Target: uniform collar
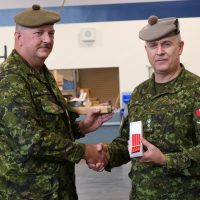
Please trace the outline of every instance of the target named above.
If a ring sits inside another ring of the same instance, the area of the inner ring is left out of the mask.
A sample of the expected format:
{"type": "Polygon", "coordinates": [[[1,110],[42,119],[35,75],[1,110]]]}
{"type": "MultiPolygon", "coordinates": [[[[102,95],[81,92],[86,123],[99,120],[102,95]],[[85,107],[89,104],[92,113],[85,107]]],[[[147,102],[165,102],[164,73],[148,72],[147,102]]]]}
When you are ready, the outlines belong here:
{"type": "Polygon", "coordinates": [[[164,86],[164,89],[162,93],[157,95],[156,93],[155,86],[155,77],[154,72],[152,75],[149,81],[149,86],[150,92],[152,97],[156,97],[167,93],[175,93],[180,90],[182,89],[183,85],[184,78],[185,76],[186,70],[183,64],[181,62],[181,67],[182,69],[178,76],[174,79],[169,82],[169,83],[164,86]]]}
{"type": "Polygon", "coordinates": [[[45,64],[44,64],[41,66],[42,74],[40,74],[35,70],[34,69],[19,53],[14,49],[12,53],[12,57],[13,55],[20,63],[19,67],[18,65],[17,67],[19,71],[24,71],[22,72],[26,74],[30,76],[28,77],[32,77],[36,78],[36,79],[49,87],[49,88],[53,93],[57,99],[57,101],[61,102],[63,106],[64,104],[66,108],[66,104],[67,105],[62,95],[56,84],[52,74],[49,71],[45,64]],[[25,64],[20,64],[23,63],[25,64]]]}
{"type": "MultiPolygon", "coordinates": [[[[20,61],[20,63],[25,63],[23,64],[25,65],[21,64],[18,66],[17,66],[20,71],[22,71],[31,77],[32,76],[37,77],[37,79],[38,79],[43,82],[44,82],[43,75],[41,76],[42,75],[38,73],[24,58],[18,53],[16,49],[15,48],[12,52],[12,56],[16,58],[16,60],[20,61]]],[[[45,70],[46,71],[47,68],[45,64],[44,63],[41,67],[42,71],[43,74],[45,70]]]]}

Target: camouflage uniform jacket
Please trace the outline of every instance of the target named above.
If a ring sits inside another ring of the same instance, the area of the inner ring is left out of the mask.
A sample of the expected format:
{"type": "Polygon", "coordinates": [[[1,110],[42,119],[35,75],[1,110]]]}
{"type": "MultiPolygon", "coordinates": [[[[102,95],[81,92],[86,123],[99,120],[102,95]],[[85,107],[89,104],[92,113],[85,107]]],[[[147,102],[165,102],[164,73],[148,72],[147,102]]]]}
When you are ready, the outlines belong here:
{"type": "Polygon", "coordinates": [[[200,189],[200,78],[188,71],[182,65],[182,70],[179,76],[174,80],[165,85],[163,90],[160,94],[156,94],[155,90],[154,75],[148,80],[136,87],[132,94],[128,107],[129,115],[123,127],[119,137],[114,140],[109,146],[109,151],[111,156],[110,167],[114,167],[126,163],[130,160],[127,148],[127,142],[129,135],[129,122],[142,120],[143,124],[143,129],[144,137],[150,142],[159,148],[166,155],[167,164],[164,166],[140,163],[137,159],[132,159],[132,166],[129,174],[132,184],[132,190],[130,194],[130,200],[188,200],[199,199],[200,189]]]}
{"type": "Polygon", "coordinates": [[[42,73],[38,74],[14,49],[11,54],[3,63],[1,67],[0,80],[0,148],[0,200],[17,200],[21,199],[38,200],[73,200],[77,199],[75,183],[74,166],[81,158],[84,152],[84,145],[80,143],[75,142],[75,139],[80,137],[77,126],[74,122],[76,117],[66,111],[67,105],[60,91],[59,90],[53,77],[44,64],[42,67],[42,73]]]}

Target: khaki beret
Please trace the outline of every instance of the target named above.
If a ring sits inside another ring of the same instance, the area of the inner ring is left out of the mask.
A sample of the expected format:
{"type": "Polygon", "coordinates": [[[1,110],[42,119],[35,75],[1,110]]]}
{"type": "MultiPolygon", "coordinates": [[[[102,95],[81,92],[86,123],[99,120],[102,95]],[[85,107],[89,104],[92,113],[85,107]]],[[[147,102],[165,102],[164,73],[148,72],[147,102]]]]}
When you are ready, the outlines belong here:
{"type": "Polygon", "coordinates": [[[165,37],[179,34],[180,32],[179,27],[179,23],[177,18],[173,17],[169,18],[164,18],[160,19],[159,20],[157,16],[150,16],[148,19],[148,23],[144,28],[143,27],[139,33],[139,38],[146,41],[153,41],[158,40],[165,37]]]}
{"type": "Polygon", "coordinates": [[[60,18],[59,14],[53,11],[41,9],[39,5],[35,4],[31,7],[33,8],[26,9],[20,13],[19,13],[14,17],[15,23],[25,27],[36,27],[44,25],[48,25],[53,24],[59,21],[60,19],[60,18]]]}

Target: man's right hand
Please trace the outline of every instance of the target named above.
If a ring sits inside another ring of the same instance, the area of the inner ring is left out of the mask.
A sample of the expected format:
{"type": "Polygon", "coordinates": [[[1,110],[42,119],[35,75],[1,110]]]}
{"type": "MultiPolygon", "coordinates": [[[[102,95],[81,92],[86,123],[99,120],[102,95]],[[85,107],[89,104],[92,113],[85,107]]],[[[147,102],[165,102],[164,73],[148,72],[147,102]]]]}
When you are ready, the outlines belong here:
{"type": "Polygon", "coordinates": [[[87,164],[89,168],[99,172],[104,170],[104,168],[107,164],[110,157],[109,154],[108,150],[107,145],[102,143],[99,143],[95,145],[91,144],[86,144],[85,153],[83,158],[85,159],[87,164]]]}

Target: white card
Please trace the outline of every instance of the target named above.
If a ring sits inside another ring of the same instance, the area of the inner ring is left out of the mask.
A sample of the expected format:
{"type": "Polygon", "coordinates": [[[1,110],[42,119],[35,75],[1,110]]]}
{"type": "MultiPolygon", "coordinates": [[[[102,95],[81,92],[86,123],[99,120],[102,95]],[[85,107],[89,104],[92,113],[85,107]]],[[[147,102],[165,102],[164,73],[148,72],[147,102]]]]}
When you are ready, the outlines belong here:
{"type": "Polygon", "coordinates": [[[143,147],[141,141],[143,133],[142,122],[143,121],[138,121],[134,122],[131,122],[130,125],[129,142],[129,153],[131,158],[136,157],[141,157],[143,154],[143,147]]]}

